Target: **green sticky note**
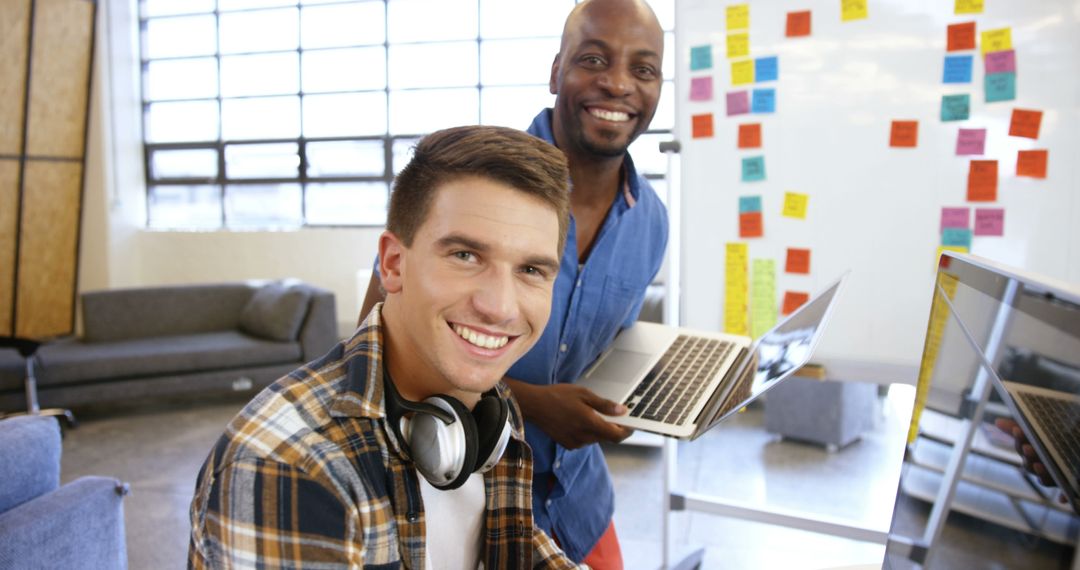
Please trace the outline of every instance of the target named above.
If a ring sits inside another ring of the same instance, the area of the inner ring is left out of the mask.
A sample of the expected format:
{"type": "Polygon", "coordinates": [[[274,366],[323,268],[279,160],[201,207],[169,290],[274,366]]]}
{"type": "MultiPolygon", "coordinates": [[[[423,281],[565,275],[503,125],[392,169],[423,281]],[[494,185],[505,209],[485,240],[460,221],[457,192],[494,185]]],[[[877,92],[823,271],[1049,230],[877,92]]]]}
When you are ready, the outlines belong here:
{"type": "Polygon", "coordinates": [[[942,233],[941,246],[963,247],[970,250],[972,241],[972,230],[967,228],[943,228],[942,233]]]}
{"type": "Polygon", "coordinates": [[[968,120],[970,117],[970,96],[966,94],[958,95],[945,95],[942,97],[941,110],[941,121],[957,121],[968,120]]]}
{"type": "Polygon", "coordinates": [[[1016,74],[1010,72],[1002,73],[988,74],[984,76],[985,100],[988,103],[992,102],[1011,101],[1016,99],[1016,74]]]}
{"type": "Polygon", "coordinates": [[[690,67],[691,71],[698,70],[712,69],[712,49],[711,45],[703,45],[701,46],[695,46],[691,48],[690,57],[690,67]]]}
{"type": "Polygon", "coordinates": [[[742,158],[742,181],[747,182],[760,181],[765,180],[765,169],[764,156],[758,156],[754,157],[742,158]]]}
{"type": "Polygon", "coordinates": [[[759,338],[775,325],[777,318],[777,309],[775,279],[775,259],[753,259],[751,269],[751,299],[750,303],[751,315],[751,337],[759,338]]]}

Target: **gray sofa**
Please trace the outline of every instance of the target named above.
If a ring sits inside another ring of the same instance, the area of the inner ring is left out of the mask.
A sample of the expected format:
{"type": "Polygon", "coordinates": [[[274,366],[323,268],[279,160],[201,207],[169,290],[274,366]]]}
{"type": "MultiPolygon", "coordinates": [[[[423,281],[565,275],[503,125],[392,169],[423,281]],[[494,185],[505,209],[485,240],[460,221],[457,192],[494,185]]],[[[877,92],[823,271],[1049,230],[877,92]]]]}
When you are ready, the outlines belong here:
{"type": "MultiPolygon", "coordinates": [[[[303,283],[233,283],[108,290],[81,294],[83,336],[56,340],[41,346],[35,357],[38,399],[43,407],[75,407],[88,404],[144,397],[236,391],[252,392],[325,353],[337,340],[335,301],[331,292],[303,283]]],[[[13,349],[0,352],[0,410],[15,411],[26,407],[25,362],[13,349]]]]}

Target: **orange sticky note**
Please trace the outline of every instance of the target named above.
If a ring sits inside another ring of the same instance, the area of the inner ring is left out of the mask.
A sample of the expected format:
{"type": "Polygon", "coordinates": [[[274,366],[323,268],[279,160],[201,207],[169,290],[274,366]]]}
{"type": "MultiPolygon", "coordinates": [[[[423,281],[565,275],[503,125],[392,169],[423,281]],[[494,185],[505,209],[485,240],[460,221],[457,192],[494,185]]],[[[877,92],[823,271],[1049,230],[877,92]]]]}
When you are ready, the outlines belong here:
{"type": "Polygon", "coordinates": [[[969,170],[967,196],[967,200],[975,202],[996,201],[998,181],[998,160],[971,160],[969,170]]]}
{"type": "Polygon", "coordinates": [[[974,21],[971,22],[961,23],[949,25],[947,29],[947,51],[973,50],[976,46],[976,25],[974,21]]]}
{"type": "Polygon", "coordinates": [[[752,212],[739,213],[739,234],[741,238],[763,237],[763,219],[762,212],[758,211],[752,212]]]}
{"type": "Polygon", "coordinates": [[[797,273],[806,274],[810,273],[810,261],[811,253],[810,249],[794,248],[787,248],[785,271],[789,273],[797,273]]]}
{"type": "Polygon", "coordinates": [[[713,116],[711,113],[692,115],[692,138],[704,138],[713,137],[714,133],[713,126],[713,116]]]}
{"type": "Polygon", "coordinates": [[[1041,123],[1043,111],[1029,110],[1014,108],[1012,112],[1009,134],[1011,136],[1022,137],[1034,139],[1038,139],[1041,123]]]}
{"type": "Polygon", "coordinates": [[[786,37],[802,37],[811,35],[811,11],[796,11],[787,13],[786,26],[786,37]]]}
{"type": "Polygon", "coordinates": [[[809,294],[805,292],[790,291],[786,291],[783,298],[782,309],[782,314],[787,315],[793,312],[809,300],[809,294]]]}
{"type": "Polygon", "coordinates": [[[893,120],[890,135],[890,147],[916,147],[918,136],[918,121],[909,121],[893,120]]]}
{"type": "Polygon", "coordinates": [[[1018,152],[1016,175],[1037,178],[1046,178],[1047,172],[1048,150],[1043,149],[1039,150],[1022,150],[1018,152]]]}
{"type": "Polygon", "coordinates": [[[761,123],[751,123],[749,124],[740,124],[738,132],[738,148],[761,148],[761,123]]]}

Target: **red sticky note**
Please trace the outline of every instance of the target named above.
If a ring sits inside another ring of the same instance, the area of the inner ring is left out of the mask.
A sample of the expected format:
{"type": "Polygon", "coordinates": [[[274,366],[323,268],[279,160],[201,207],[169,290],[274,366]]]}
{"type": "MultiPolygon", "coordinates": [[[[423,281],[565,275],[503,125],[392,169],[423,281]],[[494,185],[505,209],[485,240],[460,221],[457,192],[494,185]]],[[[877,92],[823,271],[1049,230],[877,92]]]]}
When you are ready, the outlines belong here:
{"type": "Polygon", "coordinates": [[[976,46],[976,25],[974,21],[971,22],[953,24],[948,26],[947,44],[947,51],[973,50],[976,46]]]}
{"type": "Polygon", "coordinates": [[[1038,139],[1041,123],[1042,111],[1032,110],[1027,110],[1014,108],[1012,112],[1009,134],[1010,136],[1023,137],[1034,139],[1038,139]]]}
{"type": "Polygon", "coordinates": [[[1048,150],[1043,149],[1039,150],[1024,150],[1018,151],[1018,155],[1016,171],[1016,176],[1022,176],[1045,179],[1047,174],[1048,150]]]}
{"type": "Polygon", "coordinates": [[[810,249],[794,248],[787,248],[785,271],[789,273],[797,273],[806,274],[810,273],[810,259],[811,253],[810,249]]]}
{"type": "Polygon", "coordinates": [[[782,315],[787,315],[793,312],[809,300],[809,294],[805,292],[790,291],[786,291],[783,298],[782,311],[782,315]]]}
{"type": "Polygon", "coordinates": [[[786,37],[799,37],[811,35],[811,11],[796,11],[787,13],[786,28],[786,37]]]}
{"type": "Polygon", "coordinates": [[[967,201],[996,201],[998,181],[998,160],[971,160],[969,169],[967,195],[967,201]]]}
{"type": "Polygon", "coordinates": [[[739,234],[741,238],[763,237],[763,219],[762,212],[758,211],[752,212],[739,213],[739,234]]]}
{"type": "Polygon", "coordinates": [[[714,133],[713,128],[713,116],[710,112],[706,114],[694,115],[692,117],[692,138],[705,138],[712,137],[714,133]]]}
{"type": "Polygon", "coordinates": [[[738,132],[738,148],[761,148],[761,123],[751,123],[749,124],[740,124],[738,132]]]}
{"type": "Polygon", "coordinates": [[[965,207],[943,207],[941,216],[940,229],[942,231],[946,228],[958,228],[967,229],[969,225],[970,209],[965,207]]]}
{"type": "Polygon", "coordinates": [[[975,211],[975,219],[974,236],[1003,236],[1004,232],[1004,209],[1000,208],[977,208],[975,211]]]}
{"type": "Polygon", "coordinates": [[[891,147],[916,147],[918,135],[918,121],[909,121],[893,120],[892,125],[889,143],[891,147]]]}

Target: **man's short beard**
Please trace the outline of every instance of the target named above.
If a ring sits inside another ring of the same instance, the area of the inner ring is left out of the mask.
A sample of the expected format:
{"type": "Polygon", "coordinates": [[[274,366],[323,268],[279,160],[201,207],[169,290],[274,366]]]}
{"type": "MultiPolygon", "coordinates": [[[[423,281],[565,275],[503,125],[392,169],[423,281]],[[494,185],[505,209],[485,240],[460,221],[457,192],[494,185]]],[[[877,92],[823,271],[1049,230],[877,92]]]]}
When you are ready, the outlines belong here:
{"type": "Polygon", "coordinates": [[[625,145],[596,145],[585,136],[580,136],[580,144],[581,148],[594,155],[604,157],[615,158],[624,156],[627,152],[629,145],[636,139],[636,135],[625,145]]]}

